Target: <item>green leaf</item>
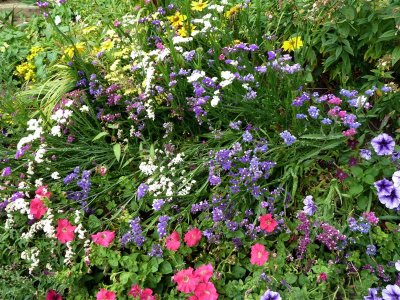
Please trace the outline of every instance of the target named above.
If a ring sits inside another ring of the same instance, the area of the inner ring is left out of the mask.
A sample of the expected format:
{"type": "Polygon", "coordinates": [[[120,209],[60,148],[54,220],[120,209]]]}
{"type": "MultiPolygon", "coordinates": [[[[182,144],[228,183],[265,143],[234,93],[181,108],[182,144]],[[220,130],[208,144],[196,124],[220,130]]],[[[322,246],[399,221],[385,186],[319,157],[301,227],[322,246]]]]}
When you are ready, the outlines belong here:
{"type": "Polygon", "coordinates": [[[118,162],[120,161],[121,151],[121,145],[118,143],[114,145],[113,148],[114,153],[116,158],[118,162]]]}
{"type": "Polygon", "coordinates": [[[374,176],[370,175],[366,175],[363,180],[363,181],[368,184],[372,184],[376,181],[375,180],[374,176]]]}
{"type": "Polygon", "coordinates": [[[102,223],[101,222],[95,215],[91,214],[88,219],[88,225],[90,230],[91,228],[91,231],[95,231],[100,228],[102,223]]]}
{"type": "Polygon", "coordinates": [[[355,166],[351,168],[351,173],[352,173],[354,177],[361,178],[363,175],[363,169],[361,167],[355,166]]]}
{"type": "Polygon", "coordinates": [[[342,11],[343,14],[347,20],[354,20],[355,16],[355,10],[354,8],[350,6],[346,6],[342,11]]]}
{"type": "Polygon", "coordinates": [[[285,280],[286,280],[288,284],[294,284],[297,280],[297,276],[295,274],[291,273],[290,273],[286,275],[285,276],[285,280]]]}
{"type": "Polygon", "coordinates": [[[396,30],[389,30],[384,33],[378,38],[377,42],[383,41],[387,41],[392,39],[395,38],[396,34],[396,30]]]}
{"type": "Polygon", "coordinates": [[[235,265],[232,269],[233,276],[237,279],[241,278],[245,275],[246,271],[247,270],[242,267],[237,265],[235,265]]]}
{"type": "Polygon", "coordinates": [[[92,142],[97,140],[105,136],[109,135],[108,132],[101,132],[95,136],[92,140],[92,142]]]}
{"type": "Polygon", "coordinates": [[[169,274],[173,272],[173,271],[172,267],[170,263],[166,261],[163,261],[160,266],[159,269],[159,271],[163,274],[169,274]]]}
{"type": "Polygon", "coordinates": [[[122,272],[120,276],[120,283],[123,285],[127,284],[130,278],[132,278],[135,274],[128,272],[122,272]]]}
{"type": "Polygon", "coordinates": [[[357,206],[359,209],[363,211],[367,209],[368,203],[369,202],[368,197],[364,196],[362,197],[360,197],[357,201],[357,206]]]}
{"type": "Polygon", "coordinates": [[[392,54],[392,65],[394,66],[400,58],[400,46],[398,46],[394,48],[392,54]]]}
{"type": "Polygon", "coordinates": [[[359,184],[354,184],[356,185],[352,185],[349,190],[349,194],[355,196],[353,195],[357,195],[360,194],[363,190],[363,186],[359,184]]]}
{"type": "Polygon", "coordinates": [[[336,48],[335,55],[335,60],[337,60],[340,56],[341,52],[342,53],[343,48],[344,47],[340,46],[336,48]]]}

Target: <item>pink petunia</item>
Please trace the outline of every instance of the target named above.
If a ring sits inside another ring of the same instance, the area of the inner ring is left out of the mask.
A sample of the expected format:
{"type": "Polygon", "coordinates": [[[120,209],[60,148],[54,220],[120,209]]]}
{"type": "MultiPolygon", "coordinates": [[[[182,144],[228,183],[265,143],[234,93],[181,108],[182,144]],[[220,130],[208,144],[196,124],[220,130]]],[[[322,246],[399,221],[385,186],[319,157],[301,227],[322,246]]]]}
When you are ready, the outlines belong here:
{"type": "Polygon", "coordinates": [[[48,191],[48,186],[42,186],[38,188],[35,193],[39,198],[43,197],[50,198],[51,196],[51,192],[48,191]]]}
{"type": "Polygon", "coordinates": [[[184,239],[184,240],[187,245],[187,246],[192,247],[196,246],[200,241],[202,237],[202,232],[197,228],[195,228],[190,230],[185,234],[184,239]]]}
{"type": "Polygon", "coordinates": [[[49,290],[46,294],[46,300],[62,300],[62,296],[54,290],[49,290]]]}
{"type": "Polygon", "coordinates": [[[107,247],[112,243],[115,237],[115,232],[113,231],[105,231],[101,232],[96,233],[98,234],[91,235],[92,239],[94,243],[102,246],[107,247]]]}
{"type": "Polygon", "coordinates": [[[198,297],[196,298],[199,300],[217,300],[218,298],[218,294],[213,283],[209,282],[205,282],[203,283],[199,283],[194,292],[194,295],[198,297]]]}
{"type": "Polygon", "coordinates": [[[107,289],[100,288],[99,292],[96,295],[96,300],[115,300],[116,298],[116,294],[114,292],[106,290],[107,289]]]}
{"type": "Polygon", "coordinates": [[[153,293],[153,291],[149,288],[147,288],[143,290],[142,291],[140,295],[140,300],[153,300],[156,298],[152,295],[153,293]]]}
{"type": "Polygon", "coordinates": [[[44,204],[39,198],[34,198],[30,203],[30,214],[33,215],[34,218],[38,220],[39,219],[46,213],[48,209],[44,204]]]}
{"type": "Polygon", "coordinates": [[[264,245],[260,244],[257,243],[251,247],[251,258],[250,260],[251,264],[260,266],[264,265],[267,260],[268,262],[269,254],[266,250],[264,245]]]}
{"type": "Polygon", "coordinates": [[[177,290],[185,293],[189,293],[194,292],[199,282],[199,278],[194,275],[193,268],[190,267],[190,268],[182,270],[176,273],[172,278],[172,279],[176,284],[177,282],[177,290]]]}
{"type": "Polygon", "coordinates": [[[259,217],[260,225],[261,229],[262,229],[270,233],[274,231],[278,224],[273,218],[271,214],[265,214],[265,215],[259,217]]]}
{"type": "Polygon", "coordinates": [[[76,227],[77,226],[73,226],[67,219],[59,219],[58,221],[58,225],[56,229],[57,233],[56,234],[57,239],[63,244],[73,240],[74,238],[74,231],[76,227]]]}
{"type": "Polygon", "coordinates": [[[196,269],[194,274],[199,278],[201,282],[207,282],[212,277],[213,273],[213,266],[210,264],[206,264],[208,265],[203,265],[199,267],[196,269]]]}
{"type": "Polygon", "coordinates": [[[180,245],[180,237],[178,232],[174,231],[172,234],[167,237],[166,238],[166,247],[167,249],[172,251],[176,251],[179,249],[180,245]]]}
{"type": "Polygon", "coordinates": [[[136,284],[137,285],[132,285],[130,290],[128,294],[128,296],[131,296],[135,298],[141,294],[142,293],[142,289],[136,284]]]}

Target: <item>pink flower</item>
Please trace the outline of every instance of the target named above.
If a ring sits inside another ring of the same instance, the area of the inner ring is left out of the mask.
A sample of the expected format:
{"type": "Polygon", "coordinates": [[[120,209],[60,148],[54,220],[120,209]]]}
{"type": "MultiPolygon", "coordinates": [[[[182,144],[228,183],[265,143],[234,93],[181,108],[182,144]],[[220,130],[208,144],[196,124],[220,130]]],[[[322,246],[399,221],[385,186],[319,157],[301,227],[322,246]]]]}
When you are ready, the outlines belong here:
{"type": "Polygon", "coordinates": [[[62,296],[59,294],[54,290],[49,290],[46,295],[46,300],[62,300],[62,296]]]}
{"type": "Polygon", "coordinates": [[[194,293],[198,300],[214,300],[218,299],[218,295],[216,290],[214,284],[210,282],[206,282],[204,283],[199,283],[194,292],[194,293]]]}
{"type": "Polygon", "coordinates": [[[166,238],[166,247],[168,250],[175,251],[179,249],[180,245],[180,237],[178,232],[174,231],[172,234],[167,237],[166,238]]]}
{"type": "Polygon", "coordinates": [[[133,296],[135,298],[141,294],[142,293],[142,289],[136,284],[137,285],[132,285],[130,290],[128,294],[128,296],[133,296]]]}
{"type": "Polygon", "coordinates": [[[94,243],[102,246],[107,247],[112,243],[115,237],[115,232],[113,231],[105,231],[92,235],[91,236],[94,243]]]}
{"type": "Polygon", "coordinates": [[[114,292],[106,290],[107,289],[100,288],[99,292],[96,295],[96,299],[99,300],[115,300],[116,298],[116,294],[114,292]]]}
{"type": "Polygon", "coordinates": [[[320,273],[317,279],[318,284],[320,282],[326,282],[328,277],[327,278],[327,274],[323,272],[321,273],[320,273]]]}
{"type": "Polygon", "coordinates": [[[189,297],[188,300],[198,300],[197,296],[193,295],[189,297]]]}
{"type": "Polygon", "coordinates": [[[260,266],[264,265],[267,260],[268,262],[269,254],[266,250],[264,245],[257,243],[251,247],[251,257],[250,261],[251,263],[252,264],[260,266]]]}
{"type": "Polygon", "coordinates": [[[33,215],[34,218],[38,220],[39,219],[46,213],[48,209],[44,204],[39,198],[34,198],[30,203],[30,214],[33,215]]]}
{"type": "Polygon", "coordinates": [[[140,295],[140,300],[153,300],[156,298],[152,295],[153,291],[149,288],[147,288],[143,290],[140,295]]]}
{"type": "Polygon", "coordinates": [[[199,282],[199,280],[195,275],[194,277],[193,268],[189,268],[178,272],[172,277],[172,279],[176,284],[177,282],[177,290],[185,293],[189,293],[194,292],[195,289],[199,282]]]}
{"type": "Polygon", "coordinates": [[[347,114],[347,112],[345,111],[339,111],[338,115],[340,118],[344,118],[347,114]]]}
{"type": "Polygon", "coordinates": [[[269,233],[273,232],[276,227],[277,227],[278,223],[273,219],[271,214],[265,214],[265,215],[259,217],[260,225],[261,229],[262,229],[268,232],[269,233]]]}
{"type": "Polygon", "coordinates": [[[194,275],[198,277],[201,280],[199,281],[205,282],[209,281],[213,274],[213,266],[210,264],[206,264],[208,265],[203,265],[196,269],[194,275]]]}
{"type": "Polygon", "coordinates": [[[42,186],[38,188],[35,193],[37,197],[38,195],[40,199],[42,197],[50,198],[51,196],[51,192],[48,191],[48,186],[42,186]]]}
{"type": "Polygon", "coordinates": [[[195,246],[200,242],[202,235],[201,231],[197,228],[195,228],[190,230],[185,234],[184,239],[185,243],[190,247],[194,247],[195,246]]]}
{"type": "Polygon", "coordinates": [[[332,97],[328,100],[329,105],[330,104],[339,105],[341,105],[342,101],[341,99],[335,96],[334,96],[332,97]]]}
{"type": "Polygon", "coordinates": [[[342,131],[342,134],[346,137],[350,137],[355,135],[356,134],[356,130],[353,128],[351,128],[345,131],[342,131]]]}
{"type": "Polygon", "coordinates": [[[65,243],[73,240],[74,238],[74,231],[76,227],[77,226],[73,226],[67,219],[59,219],[58,221],[58,225],[56,229],[57,233],[56,234],[57,239],[62,243],[64,244],[65,243]]]}

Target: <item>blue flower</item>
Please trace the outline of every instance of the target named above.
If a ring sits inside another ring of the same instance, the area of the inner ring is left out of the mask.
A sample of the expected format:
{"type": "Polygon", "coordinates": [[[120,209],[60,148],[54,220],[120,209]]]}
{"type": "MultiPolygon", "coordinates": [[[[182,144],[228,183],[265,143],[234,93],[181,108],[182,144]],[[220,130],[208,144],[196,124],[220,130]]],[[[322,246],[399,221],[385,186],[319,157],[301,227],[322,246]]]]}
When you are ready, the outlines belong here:
{"type": "Polygon", "coordinates": [[[306,196],[306,197],[303,202],[305,206],[304,205],[303,210],[307,215],[311,216],[316,212],[317,208],[317,207],[313,201],[313,197],[311,196],[306,196]]]}
{"type": "Polygon", "coordinates": [[[296,137],[292,135],[289,131],[286,130],[281,133],[280,132],[280,136],[284,141],[284,143],[288,146],[292,145],[296,140],[296,137]]]}
{"type": "Polygon", "coordinates": [[[377,289],[373,288],[369,288],[368,291],[368,295],[366,296],[364,296],[364,300],[381,300],[383,299],[377,296],[377,291],[378,293],[377,289]]]}
{"type": "Polygon", "coordinates": [[[382,292],[382,296],[384,300],[400,300],[400,287],[396,285],[388,285],[382,292]]]}
{"type": "Polygon", "coordinates": [[[280,300],[282,299],[279,293],[278,292],[270,291],[272,290],[268,290],[264,293],[265,294],[261,296],[260,300],[280,300]]]}

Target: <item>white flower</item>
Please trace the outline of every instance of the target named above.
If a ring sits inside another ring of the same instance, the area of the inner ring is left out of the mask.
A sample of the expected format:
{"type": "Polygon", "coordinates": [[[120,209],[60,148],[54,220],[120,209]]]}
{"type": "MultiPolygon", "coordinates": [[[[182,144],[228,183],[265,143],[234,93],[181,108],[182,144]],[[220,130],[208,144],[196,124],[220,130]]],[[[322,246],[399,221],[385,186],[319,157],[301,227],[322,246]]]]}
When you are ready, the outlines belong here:
{"type": "Polygon", "coordinates": [[[187,76],[187,81],[190,83],[197,81],[199,79],[204,77],[205,76],[205,72],[203,71],[196,70],[194,71],[193,71],[191,75],[188,78],[187,76]]]}
{"type": "Polygon", "coordinates": [[[392,176],[392,180],[393,182],[395,187],[400,187],[400,171],[395,171],[397,172],[394,172],[392,176]]]}
{"type": "Polygon", "coordinates": [[[88,112],[89,111],[89,107],[86,105],[82,105],[79,110],[82,112],[88,112]]]}
{"type": "Polygon", "coordinates": [[[57,25],[58,26],[61,22],[61,17],[57,15],[57,17],[56,15],[54,19],[55,25],[57,25]]]}
{"type": "Polygon", "coordinates": [[[218,104],[220,100],[221,99],[217,96],[213,96],[212,100],[211,101],[211,105],[212,107],[216,107],[218,104]]]}
{"type": "Polygon", "coordinates": [[[398,260],[395,264],[395,266],[396,270],[400,272],[400,260],[398,260]]]}
{"type": "Polygon", "coordinates": [[[43,186],[43,178],[38,178],[40,179],[35,180],[35,186],[38,187],[43,186]]]}
{"type": "Polygon", "coordinates": [[[58,125],[54,126],[53,126],[51,130],[51,134],[52,136],[56,136],[61,137],[61,127],[58,125]]]}
{"type": "Polygon", "coordinates": [[[56,180],[60,179],[60,177],[59,172],[56,171],[52,173],[51,176],[52,179],[56,180]]]}

